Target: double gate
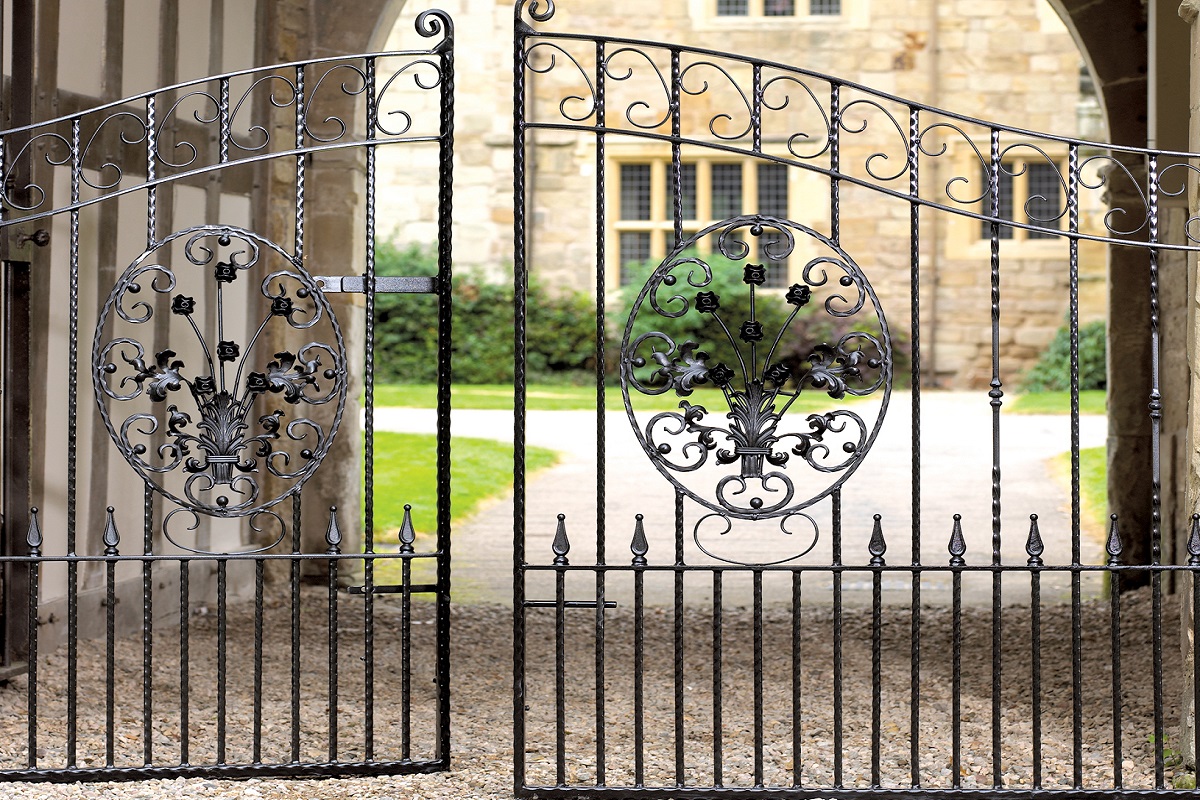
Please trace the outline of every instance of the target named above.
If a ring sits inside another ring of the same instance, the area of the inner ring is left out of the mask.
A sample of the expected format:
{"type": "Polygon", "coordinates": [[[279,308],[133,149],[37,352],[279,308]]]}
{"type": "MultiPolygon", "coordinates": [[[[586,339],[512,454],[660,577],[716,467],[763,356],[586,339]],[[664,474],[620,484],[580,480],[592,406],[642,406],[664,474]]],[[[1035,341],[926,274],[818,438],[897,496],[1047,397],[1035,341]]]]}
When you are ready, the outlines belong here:
{"type": "MultiPolygon", "coordinates": [[[[673,44],[549,30],[553,3],[517,3],[513,76],[515,139],[514,789],[522,796],[852,796],[979,793],[1104,795],[1167,789],[1180,743],[1169,738],[1182,688],[1164,586],[1180,585],[1200,617],[1200,523],[1163,535],[1163,262],[1197,247],[1191,218],[1166,226],[1161,201],[1181,195],[1194,168],[1187,154],[1105,146],[996,126],[777,62],[673,44]],[[536,271],[538,147],[565,141],[584,154],[593,207],[595,414],[575,433],[594,453],[591,484],[540,493],[525,471],[525,443],[545,420],[527,406],[528,276],[536,271]],[[1085,532],[1080,465],[1089,424],[1080,409],[1080,278],[1086,248],[1100,244],[1145,252],[1152,500],[1148,530],[1111,525],[1095,543],[1085,532]],[[1018,242],[1055,249],[1069,349],[1069,415],[1035,434],[1006,413],[1011,327],[1027,289],[1018,242]],[[987,369],[971,415],[924,392],[936,286],[925,286],[931,242],[947,230],[966,231],[978,263],[975,303],[987,369]],[[1067,453],[1068,507],[1038,507],[1000,478],[1038,436],[1067,453]],[[884,218],[905,228],[903,249],[882,246],[863,225],[884,218]],[[1101,194],[1120,185],[1135,199],[1106,206],[1101,194]]],[[[0,133],[4,267],[5,652],[24,655],[27,726],[23,765],[0,769],[0,779],[61,781],[179,776],[336,775],[440,770],[449,767],[449,456],[453,34],[447,15],[427,11],[416,22],[430,49],[333,58],[216,76],[0,133]],[[438,297],[437,507],[407,511],[393,542],[375,536],[374,307],[379,292],[426,293],[438,297]],[[374,264],[377,147],[437,148],[439,263],[434,275],[377,276],[374,264]],[[361,270],[319,261],[305,223],[322,158],[361,153],[361,270]],[[363,390],[363,518],[302,502],[357,470],[358,379],[363,390]],[[144,244],[115,260],[89,254],[117,205],[144,218],[144,244]],[[219,181],[244,182],[254,169],[286,211],[250,217],[221,202],[219,181]],[[192,225],[176,226],[165,187],[220,176],[215,199],[192,225]],[[411,109],[391,103],[402,81],[434,99],[411,109]],[[63,419],[41,452],[30,425],[63,419]],[[363,294],[363,312],[337,295],[363,294]]]]}

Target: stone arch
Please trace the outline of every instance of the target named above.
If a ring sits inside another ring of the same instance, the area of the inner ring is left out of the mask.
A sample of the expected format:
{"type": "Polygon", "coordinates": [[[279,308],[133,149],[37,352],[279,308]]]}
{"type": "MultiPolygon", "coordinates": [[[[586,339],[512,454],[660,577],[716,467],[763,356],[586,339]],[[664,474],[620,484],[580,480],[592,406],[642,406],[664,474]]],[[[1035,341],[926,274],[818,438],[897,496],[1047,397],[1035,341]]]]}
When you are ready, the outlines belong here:
{"type": "MultiPolygon", "coordinates": [[[[1142,250],[1112,245],[1108,252],[1108,464],[1109,511],[1118,515],[1124,532],[1151,530],[1151,429],[1147,406],[1151,385],[1151,362],[1149,328],[1148,255],[1142,250]]],[[[1148,139],[1148,37],[1147,12],[1141,0],[1047,0],[1070,32],[1093,79],[1112,144],[1146,147],[1148,139]]],[[[1107,199],[1111,207],[1139,204],[1138,188],[1122,173],[1112,169],[1107,199]]],[[[1148,533],[1127,543],[1126,556],[1133,563],[1149,561],[1150,545],[1148,533]]],[[[1170,537],[1172,493],[1164,491],[1164,541],[1170,537]]],[[[1140,157],[1123,161],[1140,183],[1145,181],[1145,167],[1140,157]]],[[[1186,427],[1185,416],[1173,425],[1169,419],[1164,429],[1169,438],[1176,427],[1186,427]]]]}

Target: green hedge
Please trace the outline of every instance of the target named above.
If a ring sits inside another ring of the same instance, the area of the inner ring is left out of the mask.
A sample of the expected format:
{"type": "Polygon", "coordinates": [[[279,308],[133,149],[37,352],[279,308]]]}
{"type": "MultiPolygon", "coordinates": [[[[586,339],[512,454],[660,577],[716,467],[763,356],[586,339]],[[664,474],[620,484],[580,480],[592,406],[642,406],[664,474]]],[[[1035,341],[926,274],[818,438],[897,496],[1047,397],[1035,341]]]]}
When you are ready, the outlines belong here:
{"type": "MultiPolygon", "coordinates": [[[[465,384],[507,384],[513,381],[513,288],[511,276],[495,280],[467,270],[454,278],[453,380],[465,384]]],[[[527,329],[528,375],[530,382],[587,383],[595,379],[595,303],[589,292],[548,288],[532,277],[527,292],[528,324],[527,329]]],[[[430,383],[436,379],[437,316],[436,297],[427,295],[377,294],[376,379],[384,383],[430,383]]],[[[817,312],[816,302],[801,311],[773,360],[786,364],[796,375],[802,368],[814,342],[833,342],[852,329],[852,322],[817,312]]],[[[676,342],[695,341],[709,354],[708,363],[737,363],[732,345],[713,323],[711,315],[690,312],[676,319],[662,317],[647,308],[638,321],[670,335],[676,342]]],[[[749,294],[743,281],[741,265],[716,255],[704,258],[713,269],[713,280],[704,290],[718,293],[723,317],[728,320],[749,319],[749,294]]],[[[631,284],[613,297],[607,317],[606,373],[615,381],[620,344],[630,308],[657,262],[625,267],[635,270],[631,284]]],[[[380,242],[376,250],[376,269],[379,276],[436,275],[436,253],[431,247],[380,242]]],[[[772,294],[760,294],[755,316],[769,333],[777,331],[793,308],[772,294]]],[[[904,338],[893,334],[895,384],[902,385],[907,381],[908,350],[904,338]]],[[[691,299],[697,290],[682,283],[676,287],[691,299]]],[[[659,296],[667,298],[670,287],[664,287],[659,296]]],[[[633,337],[651,328],[637,327],[633,337]]],[[[878,329],[861,328],[877,335],[878,329]]]]}
{"type": "MultiPolygon", "coordinates": [[[[513,287],[511,278],[491,281],[474,272],[464,272],[454,277],[454,321],[452,365],[454,380],[466,384],[509,383],[513,382],[513,287]]],[[[549,292],[536,280],[530,282],[528,293],[528,366],[530,380],[539,381],[579,377],[584,380],[588,370],[594,370],[594,302],[583,292],[549,292]]],[[[436,298],[428,295],[377,294],[376,343],[376,378],[383,383],[428,383],[436,380],[437,315],[436,298]]],[[[384,241],[376,247],[376,274],[384,276],[436,275],[436,255],[433,248],[413,245],[402,247],[384,241]]]]}
{"type": "MultiPolygon", "coordinates": [[[[1024,377],[1020,388],[1027,392],[1048,391],[1064,391],[1070,389],[1070,326],[1063,326],[1057,331],[1055,336],[1036,364],[1024,377]]],[[[1079,390],[1106,390],[1106,328],[1104,320],[1100,320],[1080,326],[1079,331],[1079,390]]]]}

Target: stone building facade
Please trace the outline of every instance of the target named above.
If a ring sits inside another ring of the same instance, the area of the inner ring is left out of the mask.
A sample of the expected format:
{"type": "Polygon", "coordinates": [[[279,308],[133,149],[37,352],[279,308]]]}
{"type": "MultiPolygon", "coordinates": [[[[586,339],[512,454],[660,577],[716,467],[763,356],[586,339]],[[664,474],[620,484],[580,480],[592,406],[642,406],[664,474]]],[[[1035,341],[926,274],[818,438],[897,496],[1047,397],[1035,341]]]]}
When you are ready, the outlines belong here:
{"type": "MultiPolygon", "coordinates": [[[[637,2],[562,3],[554,16],[557,30],[590,30],[750,55],[832,76],[935,108],[1025,129],[1103,140],[1104,132],[1079,51],[1054,9],[1042,0],[937,0],[798,2],[771,9],[758,2],[719,4],[705,0],[668,0],[647,15],[637,2]]],[[[554,287],[595,287],[598,240],[591,229],[597,210],[606,213],[605,266],[608,290],[621,288],[623,261],[661,260],[672,245],[668,146],[630,137],[609,136],[605,157],[605,208],[597,209],[595,138],[569,131],[538,130],[530,152],[531,249],[539,276],[554,287]]],[[[460,68],[476,78],[459,86],[456,263],[500,275],[511,258],[511,8],[489,0],[454,0],[448,10],[458,18],[458,37],[488,46],[463,48],[460,68]]],[[[970,218],[927,212],[922,215],[920,244],[926,315],[922,323],[928,382],[947,388],[978,387],[990,378],[989,230],[970,218]]],[[[827,232],[830,226],[828,179],[813,172],[683,150],[685,234],[731,210],[752,214],[762,202],[773,212],[827,232]]],[[[1007,305],[1001,344],[1005,373],[1014,379],[1028,369],[1066,320],[1068,271],[1067,240],[1016,230],[1001,231],[1002,290],[1022,299],[1007,305]]],[[[839,212],[842,242],[873,265],[871,280],[895,319],[907,315],[910,281],[909,205],[845,184],[839,212]]],[[[961,129],[940,128],[927,139],[928,166],[921,174],[921,194],[955,207],[958,200],[982,198],[970,207],[982,211],[988,189],[983,172],[989,153],[988,128],[947,119],[961,129]]],[[[899,103],[877,110],[847,87],[841,160],[864,177],[899,172],[907,157],[889,114],[905,125],[908,110],[899,103]]],[[[716,142],[746,126],[749,108],[715,65],[684,65],[683,125],[716,142]]],[[[1019,147],[1003,151],[1002,194],[1019,222],[1027,200],[1054,210],[1065,228],[1065,146],[1042,153],[1019,147]]],[[[763,98],[782,107],[763,111],[763,152],[785,160],[829,163],[823,140],[791,136],[826,124],[798,85],[780,80],[763,98]]],[[[632,53],[613,55],[607,87],[610,127],[654,126],[666,100],[652,72],[632,53]],[[611,121],[629,109],[629,120],[611,121]]],[[[541,120],[584,111],[587,83],[544,48],[532,54],[529,86],[541,120]]],[[[432,243],[435,212],[429,200],[401,190],[382,192],[380,230],[403,242],[432,243]]],[[[1081,320],[1105,318],[1105,249],[1086,241],[1080,249],[1081,320]]],[[[407,151],[381,154],[381,179],[406,183],[435,175],[434,152],[422,159],[407,151]]],[[[1103,207],[1097,195],[1081,195],[1081,231],[1099,229],[1103,207]]],[[[775,281],[785,287],[803,266],[802,252],[775,281]]],[[[595,71],[594,55],[582,54],[581,67],[590,75],[595,71]]],[[[403,11],[396,31],[405,31],[415,10],[403,11]]],[[[815,79],[810,88],[820,96],[829,86],[815,79]]],[[[907,176],[888,184],[907,193],[907,176]]]]}

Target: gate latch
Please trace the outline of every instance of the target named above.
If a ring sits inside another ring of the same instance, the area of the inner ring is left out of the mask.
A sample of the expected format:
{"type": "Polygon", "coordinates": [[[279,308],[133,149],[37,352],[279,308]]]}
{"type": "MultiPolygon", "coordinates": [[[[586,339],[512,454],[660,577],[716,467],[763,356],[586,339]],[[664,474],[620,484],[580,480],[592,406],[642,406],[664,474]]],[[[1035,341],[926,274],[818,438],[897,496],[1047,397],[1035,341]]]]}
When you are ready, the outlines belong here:
{"type": "Polygon", "coordinates": [[[19,261],[32,261],[33,246],[41,248],[45,247],[52,241],[49,231],[43,228],[36,228],[33,223],[18,223],[7,228],[0,240],[2,244],[3,251],[0,255],[4,260],[19,261]]]}
{"type": "MultiPolygon", "coordinates": [[[[376,276],[375,281],[375,293],[384,293],[437,294],[438,284],[436,277],[414,277],[376,276]]],[[[327,293],[365,293],[366,280],[363,275],[356,276],[315,276],[322,290],[327,293]]]]}

